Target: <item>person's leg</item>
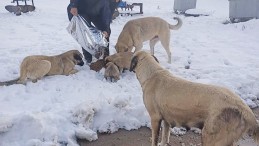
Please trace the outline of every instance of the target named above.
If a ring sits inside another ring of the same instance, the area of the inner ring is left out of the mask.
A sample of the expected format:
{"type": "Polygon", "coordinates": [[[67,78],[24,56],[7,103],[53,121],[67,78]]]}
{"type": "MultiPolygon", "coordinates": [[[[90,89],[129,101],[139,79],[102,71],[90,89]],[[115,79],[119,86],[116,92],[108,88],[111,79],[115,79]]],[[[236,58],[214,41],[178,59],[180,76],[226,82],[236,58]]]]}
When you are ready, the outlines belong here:
{"type": "Polygon", "coordinates": [[[70,3],[67,7],[67,12],[69,21],[71,21],[71,20],[73,16],[70,12],[71,8],[70,3]]]}
{"type": "Polygon", "coordinates": [[[109,57],[110,52],[109,51],[109,39],[111,34],[111,30],[110,27],[108,31],[107,34],[108,32],[108,37],[106,39],[108,43],[108,45],[106,48],[105,46],[103,58],[104,60],[108,55],[109,57]]]}
{"type": "Polygon", "coordinates": [[[92,61],[92,55],[82,47],[82,51],[86,61],[88,62],[86,63],[91,63],[92,61]]]}
{"type": "Polygon", "coordinates": [[[108,43],[108,46],[106,48],[105,46],[103,58],[104,60],[108,55],[109,57],[110,52],[109,54],[109,42],[110,32],[109,35],[106,39],[108,43]]]}

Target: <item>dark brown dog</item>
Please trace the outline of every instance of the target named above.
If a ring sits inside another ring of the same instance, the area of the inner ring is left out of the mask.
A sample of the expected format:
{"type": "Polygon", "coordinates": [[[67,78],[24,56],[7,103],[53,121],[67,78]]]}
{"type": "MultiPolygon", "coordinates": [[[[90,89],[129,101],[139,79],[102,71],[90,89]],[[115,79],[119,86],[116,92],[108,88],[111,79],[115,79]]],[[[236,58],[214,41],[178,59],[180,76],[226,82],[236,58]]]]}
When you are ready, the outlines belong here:
{"type": "Polygon", "coordinates": [[[101,59],[97,60],[97,61],[90,64],[90,69],[95,71],[98,72],[104,67],[105,67],[105,63],[104,59],[101,59]]]}

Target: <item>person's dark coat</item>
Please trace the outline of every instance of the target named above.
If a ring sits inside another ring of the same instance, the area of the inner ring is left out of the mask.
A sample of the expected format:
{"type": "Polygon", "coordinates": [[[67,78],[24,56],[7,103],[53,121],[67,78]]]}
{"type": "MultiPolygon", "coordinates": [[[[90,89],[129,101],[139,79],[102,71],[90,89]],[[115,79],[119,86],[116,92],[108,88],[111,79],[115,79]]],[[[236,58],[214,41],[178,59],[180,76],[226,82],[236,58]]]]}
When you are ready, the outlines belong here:
{"type": "MultiPolygon", "coordinates": [[[[73,16],[70,12],[71,8],[77,8],[78,10],[78,14],[85,18],[85,19],[89,24],[93,23],[96,28],[102,31],[106,31],[108,34],[107,40],[109,43],[109,38],[111,33],[110,24],[112,20],[112,15],[117,7],[117,5],[118,3],[113,0],[70,0],[70,3],[67,8],[68,16],[69,20],[71,20],[73,16]]],[[[82,49],[84,56],[88,63],[92,62],[92,55],[83,48],[82,49]]],[[[109,44],[105,50],[104,48],[104,58],[109,55],[109,44]]]]}
{"type": "MultiPolygon", "coordinates": [[[[82,16],[90,23],[92,22],[96,27],[99,30],[108,32],[109,35],[110,33],[110,24],[112,20],[112,13],[116,7],[114,3],[112,1],[114,0],[70,0],[70,3],[68,9],[69,13],[72,7],[74,7],[78,9],[78,14],[82,16]]],[[[69,19],[73,18],[71,17],[73,16],[69,16],[69,19]]]]}

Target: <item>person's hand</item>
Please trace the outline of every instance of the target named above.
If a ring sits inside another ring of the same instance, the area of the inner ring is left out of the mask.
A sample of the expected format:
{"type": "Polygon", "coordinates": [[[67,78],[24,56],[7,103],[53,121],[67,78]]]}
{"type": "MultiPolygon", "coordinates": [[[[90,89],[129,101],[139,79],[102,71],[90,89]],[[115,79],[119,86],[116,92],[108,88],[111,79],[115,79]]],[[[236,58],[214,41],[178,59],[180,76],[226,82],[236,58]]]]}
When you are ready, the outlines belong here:
{"type": "Polygon", "coordinates": [[[105,38],[109,37],[108,36],[108,33],[105,31],[102,32],[105,38]]]}
{"type": "Polygon", "coordinates": [[[77,16],[78,14],[78,9],[76,8],[71,8],[70,12],[73,16],[77,16]]]}

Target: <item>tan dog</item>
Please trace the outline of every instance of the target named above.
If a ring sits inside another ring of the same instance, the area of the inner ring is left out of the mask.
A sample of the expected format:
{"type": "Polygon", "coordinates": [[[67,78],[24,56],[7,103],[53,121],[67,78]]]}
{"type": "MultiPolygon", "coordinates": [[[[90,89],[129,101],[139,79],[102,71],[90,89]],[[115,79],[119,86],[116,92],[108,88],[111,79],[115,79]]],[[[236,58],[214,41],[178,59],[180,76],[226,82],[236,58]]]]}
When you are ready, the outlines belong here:
{"type": "Polygon", "coordinates": [[[233,143],[239,139],[243,134],[250,131],[253,135],[255,140],[258,142],[259,138],[259,128],[255,117],[251,109],[242,101],[240,97],[229,90],[225,88],[216,86],[192,82],[174,76],[168,71],[162,68],[149,53],[142,51],[136,53],[133,57],[130,70],[135,71],[137,77],[141,85],[143,92],[143,97],[144,103],[151,118],[152,134],[152,146],[157,146],[161,121],[163,122],[161,146],[165,146],[169,141],[170,132],[169,131],[170,127],[180,126],[187,127],[198,127],[202,129],[202,146],[233,146],[233,143]]]}
{"type": "Polygon", "coordinates": [[[115,48],[117,52],[123,52],[132,51],[133,47],[135,47],[135,52],[141,50],[143,46],[143,42],[148,41],[149,39],[150,43],[151,54],[154,55],[154,47],[156,43],[160,40],[162,45],[166,51],[168,56],[168,63],[171,63],[170,39],[170,29],[175,30],[179,29],[182,25],[182,21],[180,18],[174,17],[174,19],[178,20],[178,21],[177,25],[172,25],[160,18],[156,17],[146,17],[128,21],[125,25],[123,29],[118,38],[115,48]]]}
{"type": "Polygon", "coordinates": [[[106,57],[105,60],[106,63],[111,62],[112,62],[117,66],[118,66],[120,73],[124,71],[125,70],[129,70],[130,68],[131,61],[133,54],[132,52],[119,52],[121,53],[116,53],[112,55],[106,57]]]}
{"type": "Polygon", "coordinates": [[[120,77],[120,73],[118,68],[114,63],[110,62],[109,61],[106,65],[106,67],[104,76],[106,80],[109,78],[110,78],[110,80],[112,83],[114,79],[115,82],[119,80],[120,79],[119,75],[120,77]]]}
{"type": "Polygon", "coordinates": [[[54,56],[50,56],[36,55],[25,57],[20,66],[20,77],[17,79],[9,81],[4,82],[0,82],[0,85],[4,85],[21,84],[25,84],[27,79],[31,79],[33,83],[34,82],[38,82],[36,81],[47,75],[69,75],[78,72],[78,70],[74,69],[75,65],[79,65],[83,67],[84,63],[82,59],[83,57],[81,53],[77,50],[71,50],[59,55],[54,56]]]}

